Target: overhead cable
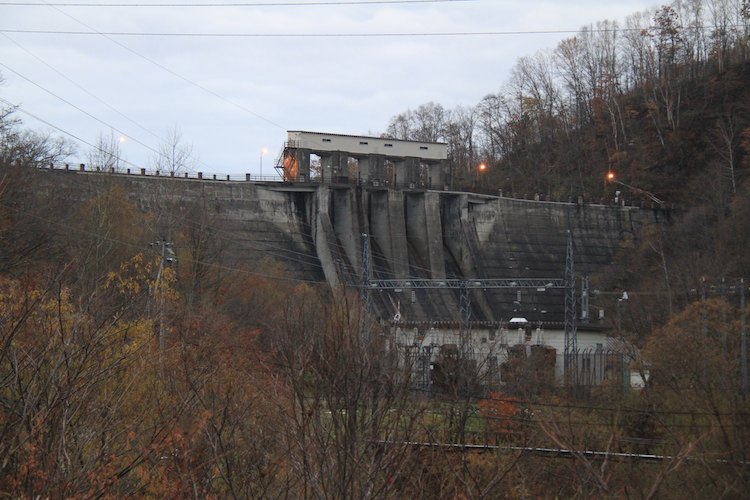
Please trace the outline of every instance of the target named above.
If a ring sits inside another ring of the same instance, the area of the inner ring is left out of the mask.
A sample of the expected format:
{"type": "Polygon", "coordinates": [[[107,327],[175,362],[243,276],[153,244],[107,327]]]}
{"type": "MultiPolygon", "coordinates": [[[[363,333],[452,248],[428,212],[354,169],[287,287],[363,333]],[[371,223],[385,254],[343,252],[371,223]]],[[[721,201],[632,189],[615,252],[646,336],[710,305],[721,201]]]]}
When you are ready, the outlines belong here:
{"type": "Polygon", "coordinates": [[[138,144],[159,156],[165,156],[163,153],[158,151],[152,147],[133,137],[127,133],[104,121],[80,107],[73,103],[58,95],[27,77],[12,68],[1,62],[0,61],[0,66],[11,72],[26,81],[66,104],[77,110],[101,124],[122,135],[127,137],[138,144]]]}
{"type": "MultiPolygon", "coordinates": [[[[60,127],[55,125],[48,121],[24,109],[20,106],[0,97],[0,102],[12,107],[14,111],[18,111],[44,124],[73,139],[91,147],[101,152],[111,153],[98,146],[95,145],[60,127]]],[[[114,154],[112,156],[118,161],[136,168],[138,166],[114,154]]]]}
{"type": "Polygon", "coordinates": [[[0,2],[0,6],[18,6],[31,7],[42,6],[75,7],[108,8],[112,7],[121,8],[170,8],[174,7],[185,8],[245,7],[295,7],[342,6],[420,4],[447,3],[460,3],[473,2],[477,0],[355,0],[343,0],[339,1],[281,2],[277,3],[265,2],[230,2],[208,3],[138,3],[134,4],[120,3],[74,2],[48,2],[44,3],[34,2],[0,2]]]}
{"type": "MultiPolygon", "coordinates": [[[[270,119],[257,113],[242,105],[192,80],[131,48],[131,47],[116,40],[109,35],[99,31],[84,22],[53,5],[49,5],[65,16],[90,30],[89,32],[81,32],[90,35],[97,35],[102,36],[117,45],[140,58],[161,69],[189,84],[200,89],[205,92],[263,121],[283,130],[286,130],[286,128],[270,119]]],[[[11,31],[0,30],[0,32],[9,32],[11,31]]]]}
{"type": "MultiPolygon", "coordinates": [[[[368,33],[358,32],[316,33],[268,33],[210,32],[146,32],[124,31],[90,31],[27,29],[14,29],[0,28],[0,33],[21,33],[26,34],[83,36],[92,35],[134,37],[166,37],[197,38],[397,38],[420,37],[464,37],[497,36],[548,35],[574,35],[581,34],[582,29],[516,30],[490,31],[453,31],[431,32],[372,32],[368,33]]],[[[587,27],[584,33],[608,33],[643,32],[645,28],[599,28],[587,27]]],[[[707,30],[716,29],[716,26],[696,26],[684,28],[691,30],[707,30]]],[[[735,25],[723,28],[735,28],[740,27],[735,25]]],[[[646,31],[653,29],[649,27],[646,31]]]]}

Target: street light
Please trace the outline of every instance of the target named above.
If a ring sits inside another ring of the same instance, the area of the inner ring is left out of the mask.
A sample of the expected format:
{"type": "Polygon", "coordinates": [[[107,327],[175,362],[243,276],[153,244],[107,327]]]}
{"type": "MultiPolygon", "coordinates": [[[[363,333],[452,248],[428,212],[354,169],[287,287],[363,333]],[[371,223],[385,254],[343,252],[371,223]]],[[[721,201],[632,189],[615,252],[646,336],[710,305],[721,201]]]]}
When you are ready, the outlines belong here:
{"type": "Polygon", "coordinates": [[[122,156],[122,146],[126,143],[127,137],[122,133],[117,140],[118,144],[114,145],[115,154],[114,163],[114,169],[119,171],[120,167],[120,164],[122,156]]]}
{"type": "Polygon", "coordinates": [[[474,184],[473,188],[476,189],[479,187],[480,181],[480,176],[487,171],[488,167],[485,163],[480,163],[477,167],[475,176],[474,180],[474,184]]]}
{"type": "Polygon", "coordinates": [[[609,171],[606,178],[608,182],[618,184],[627,188],[637,193],[641,193],[659,205],[663,205],[664,201],[659,199],[652,193],[646,190],[627,184],[616,179],[613,171],[609,171]]]}
{"type": "Polygon", "coordinates": [[[265,147],[264,146],[261,150],[260,155],[260,177],[262,181],[262,160],[264,155],[268,153],[268,149],[265,147]]]}

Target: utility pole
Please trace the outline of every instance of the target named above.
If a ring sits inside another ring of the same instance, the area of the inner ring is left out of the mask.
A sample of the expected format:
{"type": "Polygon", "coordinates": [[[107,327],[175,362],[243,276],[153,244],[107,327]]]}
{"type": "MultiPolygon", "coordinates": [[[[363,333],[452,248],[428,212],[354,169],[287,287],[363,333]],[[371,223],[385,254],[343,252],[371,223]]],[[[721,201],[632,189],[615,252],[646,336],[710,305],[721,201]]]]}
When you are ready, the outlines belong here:
{"type": "Polygon", "coordinates": [[[465,283],[462,283],[460,287],[460,311],[462,322],[462,350],[465,342],[466,344],[470,337],[471,323],[472,313],[470,292],[465,283]]]}
{"type": "Polygon", "coordinates": [[[463,394],[467,395],[470,393],[469,386],[469,380],[467,372],[471,360],[474,356],[474,352],[471,340],[472,314],[470,291],[465,282],[460,285],[460,312],[462,321],[460,332],[459,361],[461,363],[460,372],[460,379],[459,387],[463,394]]]}
{"type": "Polygon", "coordinates": [[[746,318],[747,312],[745,290],[745,282],[744,278],[740,278],[740,299],[741,331],[741,344],[740,342],[741,354],[742,390],[743,395],[748,395],[748,371],[747,348],[746,318]]]}
{"type": "MultiPolygon", "coordinates": [[[[728,342],[727,316],[726,309],[722,307],[722,342],[723,352],[725,357],[729,351],[728,342]]],[[[721,296],[723,300],[726,300],[726,284],[725,277],[722,277],[721,281],[720,290],[721,296]]]]}
{"type": "Polygon", "coordinates": [[[154,290],[155,298],[158,303],[158,331],[157,336],[158,338],[159,350],[164,350],[164,319],[165,297],[161,285],[162,276],[165,264],[171,265],[176,261],[175,254],[172,248],[172,243],[163,239],[151,244],[152,248],[158,246],[160,255],[159,266],[154,286],[154,290]]]}
{"type": "Polygon", "coordinates": [[[566,382],[571,383],[571,375],[574,375],[576,370],[577,342],[577,318],[576,295],[576,286],[574,262],[574,256],[572,232],[568,229],[565,275],[565,310],[564,365],[566,382]]]}

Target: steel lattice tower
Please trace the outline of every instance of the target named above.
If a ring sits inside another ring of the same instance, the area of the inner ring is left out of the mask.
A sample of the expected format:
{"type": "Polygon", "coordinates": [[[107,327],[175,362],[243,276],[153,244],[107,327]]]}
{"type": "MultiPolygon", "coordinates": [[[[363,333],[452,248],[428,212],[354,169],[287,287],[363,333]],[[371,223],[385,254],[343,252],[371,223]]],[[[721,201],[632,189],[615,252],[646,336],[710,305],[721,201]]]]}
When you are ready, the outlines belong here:
{"type": "Polygon", "coordinates": [[[370,316],[372,312],[372,299],[370,291],[371,269],[371,265],[370,244],[368,234],[362,233],[362,271],[360,293],[360,305],[361,309],[360,314],[360,331],[362,340],[367,341],[370,336],[370,316]]]}
{"type": "Polygon", "coordinates": [[[461,346],[460,344],[461,355],[464,359],[470,357],[471,341],[472,312],[470,291],[464,282],[460,287],[460,312],[462,321],[462,325],[460,335],[461,346]]]}
{"type": "Polygon", "coordinates": [[[565,275],[565,321],[564,325],[565,329],[564,344],[565,342],[564,357],[565,378],[570,381],[571,370],[575,374],[576,357],[577,353],[577,328],[576,293],[576,283],[572,232],[568,229],[565,275]]]}

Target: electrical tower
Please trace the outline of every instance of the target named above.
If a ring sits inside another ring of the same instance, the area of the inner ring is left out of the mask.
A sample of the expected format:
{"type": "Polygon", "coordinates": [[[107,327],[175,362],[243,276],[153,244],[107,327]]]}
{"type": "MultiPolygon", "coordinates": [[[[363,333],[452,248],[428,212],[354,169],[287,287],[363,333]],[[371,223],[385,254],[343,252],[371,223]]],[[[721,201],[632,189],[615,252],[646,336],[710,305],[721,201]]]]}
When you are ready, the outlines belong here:
{"type": "Polygon", "coordinates": [[[370,316],[372,312],[372,300],[369,286],[372,272],[371,267],[370,243],[368,235],[364,233],[362,235],[362,272],[360,294],[360,329],[361,339],[366,342],[370,339],[370,316]]]}
{"type": "Polygon", "coordinates": [[[566,379],[570,383],[570,375],[575,372],[576,368],[577,344],[577,321],[576,298],[576,283],[572,232],[568,229],[565,275],[565,304],[564,341],[565,345],[564,352],[564,367],[566,379]]]}
{"type": "Polygon", "coordinates": [[[584,276],[581,281],[581,314],[580,318],[583,323],[590,323],[590,310],[589,299],[590,293],[589,280],[589,276],[584,276]]]}
{"type": "MultiPolygon", "coordinates": [[[[470,355],[471,343],[472,309],[471,304],[471,291],[476,289],[489,290],[503,289],[508,290],[531,289],[541,290],[548,289],[565,289],[565,318],[564,322],[565,336],[564,364],[566,378],[575,371],[575,359],[577,351],[577,324],[576,285],[572,233],[568,231],[565,273],[564,278],[524,278],[478,279],[467,278],[459,279],[432,279],[416,278],[394,279],[376,279],[372,277],[370,248],[368,235],[362,234],[363,248],[363,263],[361,283],[362,331],[363,338],[369,337],[369,324],[367,319],[372,312],[373,307],[372,290],[402,290],[406,289],[457,290],[460,295],[459,307],[461,316],[460,347],[461,357],[470,355]]],[[[585,303],[588,298],[588,282],[582,288],[586,296],[581,300],[585,303]]]]}

